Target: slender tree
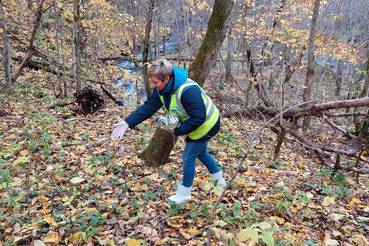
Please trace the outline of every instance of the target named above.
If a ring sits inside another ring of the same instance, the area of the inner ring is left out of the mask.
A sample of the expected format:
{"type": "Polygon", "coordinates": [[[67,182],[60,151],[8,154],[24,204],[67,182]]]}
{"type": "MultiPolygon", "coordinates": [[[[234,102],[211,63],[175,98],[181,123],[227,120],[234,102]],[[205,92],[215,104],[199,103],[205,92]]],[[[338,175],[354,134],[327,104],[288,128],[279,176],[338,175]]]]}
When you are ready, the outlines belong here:
{"type": "Polygon", "coordinates": [[[5,86],[6,88],[10,88],[12,85],[11,77],[10,60],[10,55],[11,53],[10,46],[6,33],[5,28],[5,24],[4,11],[2,6],[2,2],[0,0],[0,30],[1,28],[0,34],[3,41],[4,48],[3,50],[4,68],[5,82],[5,86]]]}
{"type": "Polygon", "coordinates": [[[73,71],[74,77],[76,84],[76,89],[77,91],[81,89],[81,39],[79,30],[80,16],[80,1],[78,0],[74,0],[73,11],[73,45],[72,43],[73,50],[72,48],[73,54],[73,71]]]}
{"type": "MultiPolygon", "coordinates": [[[[306,102],[310,100],[312,87],[314,78],[314,44],[318,31],[318,21],[319,11],[321,0],[315,0],[314,5],[314,7],[312,17],[310,33],[308,41],[308,62],[306,75],[305,86],[303,93],[303,101],[306,102]]],[[[310,123],[310,117],[307,117],[304,122],[304,126],[308,127],[310,123]]]]}
{"type": "Polygon", "coordinates": [[[151,89],[149,79],[147,75],[148,65],[148,59],[150,44],[150,35],[152,24],[154,5],[155,7],[155,0],[149,0],[149,7],[147,15],[146,23],[145,34],[143,45],[143,70],[144,80],[147,97],[151,94],[151,89]]]}
{"type": "Polygon", "coordinates": [[[368,97],[369,95],[369,40],[367,43],[366,59],[367,59],[366,63],[366,67],[365,69],[366,73],[364,87],[361,94],[361,97],[368,97]]]}

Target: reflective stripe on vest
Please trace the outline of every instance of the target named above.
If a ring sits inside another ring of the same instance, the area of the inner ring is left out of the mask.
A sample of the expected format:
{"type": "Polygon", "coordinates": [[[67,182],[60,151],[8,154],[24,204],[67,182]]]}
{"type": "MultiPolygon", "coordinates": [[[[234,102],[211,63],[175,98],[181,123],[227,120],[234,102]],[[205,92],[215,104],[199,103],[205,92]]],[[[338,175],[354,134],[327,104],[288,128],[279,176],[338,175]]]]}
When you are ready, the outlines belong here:
{"type": "MultiPolygon", "coordinates": [[[[219,112],[217,108],[210,98],[209,98],[198,84],[191,79],[187,79],[185,83],[180,86],[176,91],[176,92],[172,94],[171,100],[168,112],[171,113],[178,113],[182,120],[183,121],[187,120],[190,117],[184,108],[181,102],[181,96],[184,89],[189,86],[196,86],[200,89],[202,98],[206,109],[206,118],[204,123],[198,128],[192,132],[187,135],[194,140],[198,139],[206,135],[216,123],[219,117],[219,112]]],[[[165,105],[163,96],[159,96],[164,106],[165,105]]]]}

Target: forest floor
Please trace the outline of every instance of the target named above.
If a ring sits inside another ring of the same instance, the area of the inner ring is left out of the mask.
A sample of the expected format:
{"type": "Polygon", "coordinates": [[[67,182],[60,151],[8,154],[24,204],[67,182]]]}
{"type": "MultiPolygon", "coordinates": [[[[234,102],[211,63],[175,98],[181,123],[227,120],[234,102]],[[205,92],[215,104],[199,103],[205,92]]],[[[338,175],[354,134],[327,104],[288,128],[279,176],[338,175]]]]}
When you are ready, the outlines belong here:
{"type": "MultiPolygon", "coordinates": [[[[15,86],[12,94],[0,94],[3,108],[7,114],[0,119],[0,245],[30,245],[33,239],[36,245],[202,245],[208,242],[208,230],[212,231],[211,245],[369,245],[369,183],[368,176],[333,169],[334,163],[325,163],[288,134],[277,159],[273,161],[273,155],[278,136],[268,128],[263,129],[259,138],[252,144],[245,161],[241,162],[253,136],[265,121],[238,117],[222,118],[220,132],[209,144],[209,151],[216,159],[228,180],[232,177],[237,166],[242,164],[242,169],[223,196],[219,207],[215,208],[215,221],[210,225],[211,212],[222,191],[219,187],[214,187],[203,164],[197,163],[191,202],[180,205],[172,204],[166,199],[176,192],[176,183],[182,180],[182,165],[181,156],[184,145],[184,138],[180,138],[170,155],[170,163],[157,168],[147,167],[137,156],[148,144],[156,128],[153,119],[149,119],[134,129],[128,131],[122,140],[111,141],[112,125],[122,120],[134,110],[134,106],[117,106],[107,100],[105,106],[94,115],[74,115],[76,105],[51,108],[57,101],[48,92],[47,85],[41,74],[33,74],[33,83],[20,83],[15,86]],[[254,170],[247,170],[246,166],[253,166],[254,170]],[[35,76],[40,79],[40,83],[35,82],[35,76]]],[[[352,148],[355,143],[315,121],[312,131],[301,133],[315,143],[352,148]]],[[[341,160],[347,165],[355,165],[359,160],[347,157],[341,160]]],[[[210,91],[217,103],[225,100],[215,91],[210,91]]],[[[360,161],[366,163],[367,156],[363,154],[360,161]]]]}

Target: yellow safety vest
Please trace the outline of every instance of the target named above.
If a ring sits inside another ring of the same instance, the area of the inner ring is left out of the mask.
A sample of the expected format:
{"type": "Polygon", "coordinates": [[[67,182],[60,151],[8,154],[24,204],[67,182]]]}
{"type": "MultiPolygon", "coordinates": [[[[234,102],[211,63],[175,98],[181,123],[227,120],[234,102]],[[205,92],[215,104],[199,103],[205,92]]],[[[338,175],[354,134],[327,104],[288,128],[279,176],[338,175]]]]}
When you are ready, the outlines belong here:
{"type": "MultiPolygon", "coordinates": [[[[180,86],[171,96],[171,101],[169,109],[165,109],[171,114],[176,112],[180,117],[183,122],[189,118],[190,118],[183,106],[181,102],[181,96],[182,92],[186,87],[191,86],[196,86],[200,89],[202,97],[206,110],[206,118],[204,123],[195,130],[188,134],[188,137],[194,140],[199,139],[207,134],[212,128],[216,123],[219,117],[219,111],[215,105],[209,97],[205,93],[199,85],[194,81],[188,78],[185,83],[180,86]]],[[[161,94],[160,98],[165,108],[164,98],[161,94]]]]}

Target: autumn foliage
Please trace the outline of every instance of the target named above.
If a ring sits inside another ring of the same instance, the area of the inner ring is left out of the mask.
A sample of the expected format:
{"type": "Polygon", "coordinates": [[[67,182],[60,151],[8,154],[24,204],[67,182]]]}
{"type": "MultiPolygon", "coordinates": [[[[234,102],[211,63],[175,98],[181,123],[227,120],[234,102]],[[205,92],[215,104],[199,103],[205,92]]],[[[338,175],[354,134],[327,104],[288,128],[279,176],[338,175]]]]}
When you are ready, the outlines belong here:
{"type": "Polygon", "coordinates": [[[114,141],[110,137],[113,124],[126,118],[146,98],[136,91],[144,90],[142,71],[142,52],[149,8],[152,2],[152,26],[149,36],[149,59],[167,58],[177,65],[189,69],[202,44],[214,2],[197,0],[175,1],[109,1],[101,0],[79,1],[20,1],[0,1],[1,67],[0,98],[0,245],[281,245],[369,245],[369,171],[368,162],[369,130],[368,105],[369,71],[366,18],[368,7],[364,1],[320,1],[317,32],[311,51],[307,49],[315,0],[235,1],[227,26],[225,40],[203,87],[221,111],[221,131],[209,142],[209,150],[221,167],[229,186],[223,189],[211,182],[204,166],[197,162],[192,201],[177,206],[166,199],[176,192],[175,184],[182,179],[181,157],[184,145],[184,138],[173,141],[174,149],[168,153],[169,162],[157,167],[149,167],[138,155],[149,145],[156,129],[153,118],[128,131],[123,139],[114,141]],[[313,52],[314,76],[310,101],[303,100],[309,52],[313,52]],[[311,128],[305,128],[301,122],[311,116],[311,128]],[[126,92],[126,84],[136,90],[126,92]]]}

